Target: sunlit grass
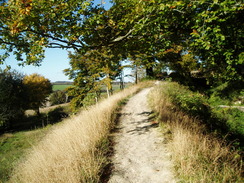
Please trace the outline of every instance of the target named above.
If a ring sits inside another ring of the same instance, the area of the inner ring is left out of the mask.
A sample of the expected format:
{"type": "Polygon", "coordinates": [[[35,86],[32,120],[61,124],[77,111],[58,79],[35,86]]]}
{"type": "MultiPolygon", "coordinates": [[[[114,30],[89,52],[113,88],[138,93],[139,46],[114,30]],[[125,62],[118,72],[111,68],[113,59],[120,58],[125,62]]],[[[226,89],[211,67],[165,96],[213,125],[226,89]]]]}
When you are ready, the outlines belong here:
{"type": "Polygon", "coordinates": [[[242,161],[238,151],[235,150],[222,139],[217,138],[214,134],[208,133],[206,126],[197,119],[193,118],[178,110],[175,108],[166,94],[167,87],[168,87],[167,83],[164,83],[156,88],[151,94],[150,101],[158,115],[158,120],[163,124],[163,133],[169,137],[168,146],[169,149],[172,153],[172,158],[175,163],[175,167],[181,181],[184,182],[198,182],[202,183],[211,182],[220,183],[235,182],[244,182],[241,174],[242,170],[242,161]]]}
{"type": "Polygon", "coordinates": [[[60,91],[64,90],[69,87],[73,85],[58,84],[54,84],[52,88],[54,90],[52,91],[62,90],[60,91]]]}
{"type": "Polygon", "coordinates": [[[13,133],[7,133],[0,136],[0,182],[6,182],[9,178],[11,174],[13,169],[16,165],[21,157],[28,151],[26,150],[30,148],[34,145],[42,138],[43,138],[50,128],[50,126],[48,127],[30,131],[26,131],[13,133]]]}
{"type": "Polygon", "coordinates": [[[50,182],[65,183],[69,182],[73,183],[84,182],[99,182],[103,167],[107,165],[106,149],[104,145],[110,131],[113,127],[114,123],[115,112],[118,107],[118,103],[127,97],[138,91],[147,84],[143,86],[134,86],[124,90],[97,104],[90,107],[86,110],[82,110],[78,115],[71,117],[56,127],[41,141],[34,147],[16,168],[10,182],[34,182],[42,183],[50,182]]]}

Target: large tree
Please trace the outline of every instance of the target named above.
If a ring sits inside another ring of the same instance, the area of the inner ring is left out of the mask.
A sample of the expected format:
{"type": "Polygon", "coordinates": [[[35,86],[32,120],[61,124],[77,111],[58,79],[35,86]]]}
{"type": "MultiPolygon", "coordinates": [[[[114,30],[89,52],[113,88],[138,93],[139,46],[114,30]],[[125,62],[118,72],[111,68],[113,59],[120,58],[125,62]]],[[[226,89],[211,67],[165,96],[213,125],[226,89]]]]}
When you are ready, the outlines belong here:
{"type": "MultiPolygon", "coordinates": [[[[44,47],[57,48],[70,48],[74,50],[79,54],[83,56],[89,53],[95,53],[102,49],[108,51],[113,55],[120,55],[121,59],[131,58],[137,61],[136,65],[142,65],[146,70],[148,75],[154,76],[153,70],[160,65],[168,65],[171,69],[176,68],[187,77],[188,68],[184,72],[185,66],[181,68],[179,64],[187,60],[185,54],[191,54],[193,65],[199,66],[196,69],[203,72],[211,85],[217,85],[223,82],[235,80],[239,81],[243,80],[243,10],[243,3],[239,0],[235,1],[231,0],[203,0],[199,1],[185,0],[177,0],[173,1],[169,0],[112,0],[113,5],[109,10],[105,10],[102,6],[93,6],[92,1],[80,0],[54,0],[50,1],[44,0],[16,0],[2,3],[0,9],[1,13],[0,30],[0,42],[1,48],[6,50],[6,54],[1,56],[3,60],[12,50],[20,62],[24,57],[20,57],[25,53],[26,64],[30,63],[39,64],[44,57],[44,47]],[[180,46],[181,50],[177,50],[180,46]]],[[[91,62],[93,55],[89,59],[80,59],[84,62],[91,62]]],[[[104,59],[108,62],[115,63],[113,59],[104,59]]]]}
{"type": "Polygon", "coordinates": [[[119,75],[121,71],[121,67],[119,62],[121,58],[119,55],[115,55],[108,49],[103,47],[98,50],[96,49],[88,51],[84,54],[78,52],[70,54],[69,55],[71,68],[65,70],[66,75],[68,75],[70,79],[74,79],[74,86],[69,88],[68,89],[69,94],[74,97],[71,102],[74,109],[83,106],[83,101],[87,95],[91,93],[95,93],[97,98],[99,98],[102,86],[106,86],[108,96],[110,96],[112,92],[112,81],[119,75]]]}

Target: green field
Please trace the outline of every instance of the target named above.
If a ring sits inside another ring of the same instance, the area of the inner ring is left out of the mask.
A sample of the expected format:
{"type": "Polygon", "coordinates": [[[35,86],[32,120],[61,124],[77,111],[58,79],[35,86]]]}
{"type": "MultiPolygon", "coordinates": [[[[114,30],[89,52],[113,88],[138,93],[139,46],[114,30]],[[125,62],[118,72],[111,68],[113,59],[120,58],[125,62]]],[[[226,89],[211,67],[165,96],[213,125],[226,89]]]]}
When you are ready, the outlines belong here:
{"type": "Polygon", "coordinates": [[[73,85],[68,85],[58,84],[54,84],[53,87],[53,91],[62,90],[63,90],[73,85]]]}
{"type": "MultiPolygon", "coordinates": [[[[72,86],[74,85],[64,84],[53,84],[53,91],[62,90],[63,90],[71,86],[72,86]]],[[[120,90],[120,86],[117,84],[113,84],[113,90],[116,91],[120,90]]],[[[131,85],[131,83],[126,83],[125,86],[125,88],[131,85]]],[[[106,91],[106,86],[103,86],[102,89],[104,91],[106,91]]]]}

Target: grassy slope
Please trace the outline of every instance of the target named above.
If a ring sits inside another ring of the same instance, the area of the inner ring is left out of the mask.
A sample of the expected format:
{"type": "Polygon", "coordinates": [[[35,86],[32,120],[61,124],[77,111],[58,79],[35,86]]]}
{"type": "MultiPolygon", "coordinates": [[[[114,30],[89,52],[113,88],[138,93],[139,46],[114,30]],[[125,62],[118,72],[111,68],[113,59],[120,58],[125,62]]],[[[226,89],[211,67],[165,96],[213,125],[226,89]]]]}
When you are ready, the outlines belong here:
{"type": "Polygon", "coordinates": [[[27,153],[29,149],[44,137],[52,127],[52,126],[48,124],[53,124],[59,122],[60,118],[64,118],[64,114],[69,114],[69,108],[66,104],[61,107],[54,106],[41,110],[41,116],[37,116],[31,113],[26,113],[27,116],[17,123],[12,125],[13,132],[6,133],[0,136],[0,182],[6,182],[9,178],[12,171],[15,166],[19,161],[27,153]]]}
{"type": "MultiPolygon", "coordinates": [[[[242,173],[242,162],[240,152],[234,149],[223,140],[217,138],[215,134],[210,132],[204,123],[195,117],[191,117],[179,109],[179,107],[172,104],[173,99],[169,97],[173,92],[173,90],[177,91],[181,98],[184,96],[182,88],[175,87],[168,83],[165,83],[155,89],[151,95],[150,100],[154,109],[158,115],[158,121],[160,121],[164,135],[169,139],[168,143],[170,151],[172,152],[172,158],[175,163],[176,170],[179,176],[181,182],[203,182],[201,183],[212,182],[221,183],[234,182],[243,182],[242,173]],[[170,89],[173,89],[170,93],[170,89]]],[[[184,109],[191,107],[191,112],[196,113],[196,108],[190,105],[193,101],[191,99],[190,104],[184,103],[184,109]]],[[[190,97],[189,96],[181,100],[186,100],[189,102],[190,97]]],[[[200,101],[197,94],[197,99],[194,100],[200,101]]]]}
{"type": "Polygon", "coordinates": [[[130,95],[138,91],[141,88],[146,86],[135,86],[118,93],[103,101],[98,104],[91,107],[87,110],[80,111],[81,113],[66,120],[60,125],[56,127],[39,143],[38,143],[22,162],[15,168],[14,175],[11,177],[10,182],[56,182],[60,183],[65,182],[70,182],[74,183],[83,182],[99,182],[102,169],[108,162],[106,158],[106,154],[108,145],[107,140],[109,132],[113,125],[115,113],[118,107],[118,103],[130,95]]]}
{"type": "Polygon", "coordinates": [[[4,134],[0,137],[0,182],[5,182],[8,180],[13,169],[18,162],[21,157],[27,152],[27,149],[31,148],[37,142],[45,136],[49,129],[49,127],[44,128],[35,130],[19,132],[11,134],[12,133],[4,134]]]}

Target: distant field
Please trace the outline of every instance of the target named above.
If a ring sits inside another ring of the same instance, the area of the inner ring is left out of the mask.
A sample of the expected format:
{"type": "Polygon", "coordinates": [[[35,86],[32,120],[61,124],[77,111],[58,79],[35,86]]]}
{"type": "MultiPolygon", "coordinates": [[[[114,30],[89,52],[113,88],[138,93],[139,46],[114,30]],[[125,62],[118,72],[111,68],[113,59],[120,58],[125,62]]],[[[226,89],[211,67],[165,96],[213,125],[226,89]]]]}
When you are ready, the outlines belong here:
{"type": "Polygon", "coordinates": [[[58,84],[54,84],[53,87],[53,91],[62,90],[63,90],[73,85],[66,85],[58,84]]]}
{"type": "MultiPolygon", "coordinates": [[[[63,90],[73,85],[69,84],[71,85],[67,84],[53,84],[53,91],[62,90],[63,90]]],[[[118,91],[120,88],[121,87],[117,84],[113,84],[113,89],[114,91],[118,91]]],[[[131,83],[126,83],[125,86],[125,88],[131,85],[131,83]]],[[[106,86],[104,86],[103,85],[102,90],[106,92],[106,86]]]]}

